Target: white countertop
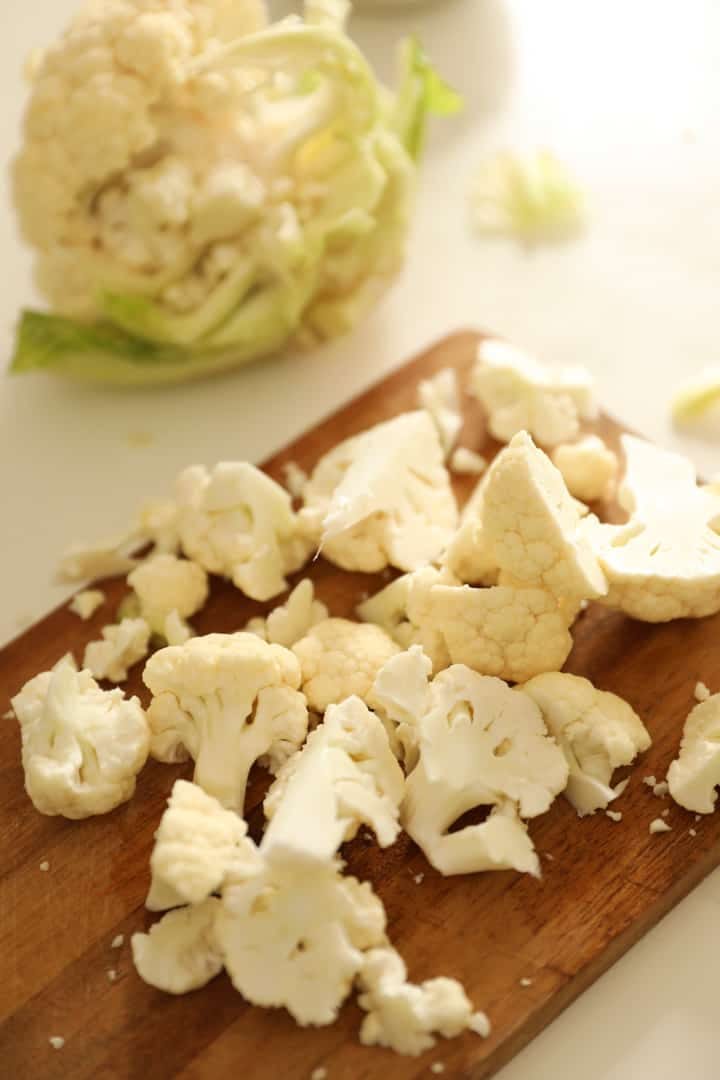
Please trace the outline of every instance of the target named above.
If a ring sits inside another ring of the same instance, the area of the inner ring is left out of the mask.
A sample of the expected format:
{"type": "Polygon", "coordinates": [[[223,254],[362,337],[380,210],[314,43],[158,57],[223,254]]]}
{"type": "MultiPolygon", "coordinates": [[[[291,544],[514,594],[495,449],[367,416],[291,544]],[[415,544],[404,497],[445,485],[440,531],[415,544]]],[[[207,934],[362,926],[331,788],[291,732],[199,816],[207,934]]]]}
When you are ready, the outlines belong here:
{"type": "MultiPolygon", "coordinates": [[[[581,362],[595,372],[605,406],[644,434],[689,453],[706,473],[720,470],[720,446],[674,435],[668,423],[668,398],[682,376],[718,360],[720,261],[720,6],[713,0],[602,0],[448,0],[398,16],[357,16],[353,29],[381,70],[390,75],[394,42],[404,31],[417,31],[440,68],[465,95],[465,116],[434,125],[406,272],[384,303],[354,334],[301,363],[290,357],[190,388],[115,394],[41,378],[0,380],[0,478],[3,566],[0,641],[13,637],[21,620],[40,616],[64,595],[49,583],[58,554],[72,541],[109,535],[126,524],[142,495],[167,492],[176,471],[186,463],[232,457],[259,460],[429,342],[454,328],[471,325],[492,328],[556,362],[581,362]],[[547,145],[576,170],[591,199],[591,225],[584,237],[571,245],[527,253],[509,242],[481,242],[468,230],[466,192],[476,162],[495,148],[547,145]],[[151,445],[135,446],[137,432],[152,436],[151,445]]],[[[582,1073],[583,1080],[718,1080],[717,1048],[720,876],[717,872],[501,1074],[504,1080],[544,1080],[582,1073]]],[[[0,20],[0,160],[13,152],[23,96],[20,59],[34,46],[47,43],[75,6],[72,0],[28,0],[4,5],[0,20]]],[[[0,209],[0,240],[5,268],[0,301],[2,352],[9,355],[12,325],[19,307],[32,300],[28,254],[20,248],[5,198],[0,209]]]]}

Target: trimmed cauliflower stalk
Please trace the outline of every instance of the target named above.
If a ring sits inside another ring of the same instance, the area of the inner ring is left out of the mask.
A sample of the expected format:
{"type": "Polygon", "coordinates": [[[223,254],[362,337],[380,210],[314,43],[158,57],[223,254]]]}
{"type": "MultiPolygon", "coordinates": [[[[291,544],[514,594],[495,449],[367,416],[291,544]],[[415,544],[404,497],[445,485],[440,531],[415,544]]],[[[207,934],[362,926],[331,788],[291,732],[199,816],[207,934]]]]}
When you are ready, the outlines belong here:
{"type": "Polygon", "coordinates": [[[372,707],[372,688],[376,675],[386,662],[400,651],[399,646],[379,627],[332,617],[312,627],[306,636],[294,645],[293,652],[299,661],[302,674],[302,688],[310,709],[322,713],[332,704],[354,695],[366,701],[372,707]]]}
{"type": "Polygon", "coordinates": [[[89,672],[77,670],[71,658],[66,657],[51,671],[42,673],[30,680],[11,702],[21,727],[23,764],[26,790],[36,809],[43,814],[78,819],[108,812],[131,798],[135,790],[136,778],[148,756],[150,737],[146,717],[137,698],[126,699],[121,690],[103,691],[89,672]]]}
{"type": "Polygon", "coordinates": [[[482,341],[478,350],[478,361],[471,376],[471,390],[487,411],[489,432],[501,442],[508,442],[520,431],[528,431],[540,445],[551,447],[575,439],[580,432],[580,421],[596,419],[597,407],[594,400],[592,378],[584,368],[576,367],[554,370],[546,367],[533,357],[502,341],[490,339],[482,341]]]}
{"type": "Polygon", "coordinates": [[[151,629],[148,623],[142,618],[123,618],[120,623],[106,626],[102,630],[102,640],[88,643],[85,649],[83,665],[95,678],[119,683],[127,680],[129,669],[148,655],[151,629]]]}
{"type": "Polygon", "coordinates": [[[487,1036],[490,1032],[490,1024],[484,1013],[475,1013],[463,988],[457,980],[444,977],[429,979],[418,985],[408,982],[406,965],[396,950],[390,946],[372,949],[366,954],[359,978],[360,994],[357,1002],[367,1013],[360,1030],[360,1042],[365,1045],[378,1045],[387,1047],[400,1054],[416,1056],[433,1047],[436,1043],[435,1034],[452,1039],[468,1029],[487,1036]]]}
{"type": "Polygon", "coordinates": [[[619,501],[630,517],[626,524],[602,525],[592,518],[586,523],[587,534],[608,580],[609,588],[605,603],[643,621],[663,622],[679,618],[701,618],[720,611],[720,489],[712,485],[697,486],[694,466],[686,458],[658,448],[643,440],[625,434],[621,439],[626,461],[626,472],[619,489],[619,501]]]}
{"type": "Polygon", "coordinates": [[[457,373],[454,368],[443,368],[432,377],[420,381],[418,388],[418,403],[429,414],[435,425],[446,458],[450,456],[452,449],[456,442],[463,424],[457,373]]]}
{"type": "Polygon", "coordinates": [[[559,470],[571,495],[586,503],[608,498],[612,491],[618,471],[618,460],[616,454],[596,435],[587,435],[576,442],[557,446],[551,454],[552,461],[559,470]]]}
{"type": "Polygon", "coordinates": [[[430,623],[415,624],[410,619],[408,612],[410,595],[415,591],[424,592],[436,584],[455,584],[455,579],[446,571],[428,567],[409,574],[403,575],[357,607],[357,612],[362,620],[380,626],[403,650],[418,644],[432,663],[433,671],[438,672],[450,664],[450,658],[445,640],[441,632],[430,623]]]}
{"type": "Polygon", "coordinates": [[[247,823],[234,812],[226,809],[198,785],[177,779],[155,835],[155,843],[151,857],[152,882],[145,906],[151,911],[161,911],[187,904],[200,904],[228,882],[244,880],[260,872],[261,861],[254,844],[247,836],[247,823]]]}
{"type": "Polygon", "coordinates": [[[142,563],[128,576],[128,582],[138,599],[140,614],[150,626],[153,633],[169,639],[168,629],[176,637],[185,630],[188,637],[192,632],[185,620],[204,607],[208,594],[208,579],[204,568],[192,561],[180,559],[173,554],[157,554],[142,563]]]}
{"type": "Polygon", "coordinates": [[[325,604],[315,599],[313,582],[306,577],[292,591],[284,604],[278,606],[265,617],[252,618],[246,627],[246,631],[259,635],[263,640],[290,648],[307,635],[314,627],[328,619],[329,612],[325,604]]]}
{"type": "Polygon", "coordinates": [[[322,554],[330,561],[347,570],[376,573],[390,565],[409,572],[435,560],[451,539],[457,524],[457,507],[443,459],[443,452],[433,423],[426,411],[417,411],[399,415],[339,444],[319,461],[305,490],[305,508],[301,514],[311,523],[320,523],[322,554]]]}
{"type": "Polygon", "coordinates": [[[131,939],[133,961],[140,976],[147,983],[170,994],[181,995],[202,987],[211,981],[223,969],[223,956],[215,931],[220,905],[218,898],[210,897],[199,904],[170,911],[146,933],[134,933],[131,939]]]}
{"type": "Polygon", "coordinates": [[[429,683],[432,672],[432,662],[419,645],[412,645],[409,649],[390,659],[378,673],[372,691],[375,710],[381,717],[386,726],[392,748],[403,762],[407,770],[414,768],[417,763],[420,732],[419,724],[429,707],[430,692],[429,683]]]}
{"type": "Polygon", "coordinates": [[[32,93],[25,117],[24,143],[13,169],[14,197],[23,233],[37,253],[36,279],[54,314],[26,313],[21,324],[14,369],[45,368],[112,383],[152,383],[188,379],[252,360],[283,346],[291,337],[313,340],[341,333],[355,322],[401,265],[425,118],[429,111],[453,111],[459,104],[428,67],[415,63],[416,45],[405,49],[398,96],[379,85],[363,56],[343,30],[344,4],[308,5],[305,19],[294,17],[269,26],[262,0],[116,0],[112,3],[87,2],[60,39],[42,54],[32,73],[32,93]]]}
{"type": "Polygon", "coordinates": [[[548,729],[564,753],[569,769],[569,777],[565,795],[581,817],[607,807],[621,792],[610,787],[614,769],[632,764],[637,755],[650,747],[651,739],[641,720],[629,704],[615,694],[596,689],[589,680],[571,674],[549,672],[537,676],[519,688],[539,706],[548,729]]]}
{"type": "Polygon", "coordinates": [[[224,806],[242,813],[249,769],[260,758],[274,773],[303,742],[307,731],[307,707],[300,691],[300,667],[294,655],[280,646],[267,644],[251,633],[213,634],[190,639],[185,645],[169,647],[157,652],[146,664],[143,679],[153,696],[147,715],[151,730],[151,754],[159,761],[174,762],[195,759],[195,782],[224,806]]]}
{"type": "Polygon", "coordinates": [[[692,709],[685,723],[678,757],[670,765],[667,776],[670,794],[678,804],[696,813],[708,814],[715,810],[717,798],[717,787],[720,783],[720,694],[715,694],[701,702],[692,709]]]}
{"type": "Polygon", "coordinates": [[[209,470],[202,466],[191,466],[179,475],[176,487],[177,527],[183,552],[209,572],[226,576],[246,595],[258,601],[266,601],[287,589],[286,576],[297,570],[306,562],[314,543],[302,533],[298,516],[293,512],[291,500],[286,491],[265,474],[247,462],[222,462],[209,470]]]}
{"type": "Polygon", "coordinates": [[[419,761],[406,780],[406,794],[402,809],[403,827],[421,848],[433,866],[445,875],[510,868],[540,876],[539,860],[522,819],[533,818],[547,811],[555,797],[567,784],[568,768],[561,750],[547,733],[540,710],[529,698],[519,695],[498,679],[482,676],[461,665],[455,665],[433,679],[427,711],[420,719],[419,761]],[[485,822],[450,832],[452,825],[469,810],[484,806],[493,808],[485,822]]]}

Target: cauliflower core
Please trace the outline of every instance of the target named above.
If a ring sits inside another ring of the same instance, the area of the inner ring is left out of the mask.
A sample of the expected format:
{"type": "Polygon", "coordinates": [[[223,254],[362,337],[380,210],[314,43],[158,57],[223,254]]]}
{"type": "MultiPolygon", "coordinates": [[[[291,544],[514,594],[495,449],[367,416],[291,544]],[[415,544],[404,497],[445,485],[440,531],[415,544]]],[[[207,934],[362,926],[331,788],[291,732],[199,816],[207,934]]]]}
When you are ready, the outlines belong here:
{"type": "Polygon", "coordinates": [[[300,690],[300,668],[294,655],[280,646],[267,644],[250,633],[227,634],[213,634],[189,640],[185,645],[169,647],[156,653],[146,664],[143,679],[154,696],[147,714],[152,736],[151,753],[158,760],[172,762],[195,759],[195,782],[223,805],[242,813],[248,774],[253,763],[261,758],[275,772],[303,742],[307,731],[307,708],[300,690]]]}
{"type": "Polygon", "coordinates": [[[137,698],[125,699],[121,690],[103,691],[88,671],[77,671],[71,659],[65,658],[51,671],[42,673],[29,681],[11,703],[21,727],[23,764],[26,790],[36,809],[44,814],[78,819],[109,812],[133,796],[137,776],[147,759],[150,741],[147,720],[137,698]]]}
{"type": "Polygon", "coordinates": [[[720,783],[720,693],[706,699],[694,707],[685,723],[678,757],[671,763],[667,776],[670,794],[678,804],[696,813],[708,814],[714,811],[717,799],[717,787],[720,783]]]}
{"type": "Polygon", "coordinates": [[[302,675],[302,687],[310,709],[322,713],[332,704],[354,695],[364,700],[372,707],[372,687],[377,674],[386,662],[401,650],[380,627],[335,618],[331,618],[317,624],[292,649],[300,664],[302,675]]]}

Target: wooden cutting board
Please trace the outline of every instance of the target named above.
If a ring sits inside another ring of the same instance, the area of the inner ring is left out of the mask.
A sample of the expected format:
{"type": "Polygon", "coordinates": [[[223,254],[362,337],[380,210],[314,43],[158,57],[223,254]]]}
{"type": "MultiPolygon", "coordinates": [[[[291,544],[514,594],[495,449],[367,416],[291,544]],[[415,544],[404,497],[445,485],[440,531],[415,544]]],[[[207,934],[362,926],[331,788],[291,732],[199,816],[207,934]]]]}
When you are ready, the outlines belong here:
{"type": "MultiPolygon", "coordinates": [[[[674,754],[699,678],[715,687],[720,681],[720,617],[655,626],[637,623],[593,604],[580,618],[567,668],[630,700],[652,733],[654,745],[631,772],[630,786],[614,806],[624,813],[619,824],[600,814],[580,821],[562,798],[529,828],[544,864],[542,882],[509,871],[443,879],[404,835],[386,852],[359,838],[345,849],[350,872],[372,882],[387,908],[390,935],[416,981],[441,974],[460,978],[475,1004],[489,1014],[494,1029],[488,1041],[467,1033],[414,1060],[357,1044],[360,1010],[349,1002],[334,1027],[301,1030],[283,1011],[265,1011],[248,1006],[223,975],[204,989],[179,999],[144,985],[133,971],[128,937],[154,920],[143,909],[153,834],[175,778],[191,770],[151,762],[141,774],[135,799],[111,814],[80,823],[38,815],[24,793],[18,727],[12,718],[2,721],[0,765],[0,1074],[10,1078],[186,1080],[224,1076],[295,1080],[324,1065],[329,1080],[428,1076],[431,1062],[444,1062],[446,1077],[488,1077],[540,1031],[720,862],[720,815],[698,821],[668,800],[659,800],[641,780],[650,773],[662,778],[674,754]],[[647,825],[667,807],[671,833],[650,836],[647,825]],[[52,1050],[48,1038],[63,1035],[65,1048],[52,1050]],[[110,948],[117,933],[126,937],[121,949],[110,948]]],[[[417,380],[451,364],[464,376],[473,360],[479,335],[467,332],[450,337],[360,397],[267,463],[268,473],[281,480],[281,466],[291,459],[307,469],[337,441],[415,404],[417,380]]],[[[0,652],[0,714],[24,682],[70,649],[81,659],[83,647],[111,617],[125,589],[121,580],[107,583],[107,603],[86,625],[63,607],[0,652]]],[[[320,560],[308,570],[334,615],[351,616],[360,597],[382,584],[381,578],[345,574],[320,560]]],[[[261,608],[217,582],[206,610],[194,620],[199,632],[237,630],[261,608]]],[[[248,791],[248,816],[257,837],[267,777],[258,769],[248,791]]],[[[484,446],[481,415],[468,398],[463,445],[484,446]]],[[[607,418],[596,427],[613,443],[621,429],[607,418]]],[[[128,688],[144,696],[137,671],[128,688]]],[[[473,484],[467,478],[456,485],[462,497],[473,484]]]]}

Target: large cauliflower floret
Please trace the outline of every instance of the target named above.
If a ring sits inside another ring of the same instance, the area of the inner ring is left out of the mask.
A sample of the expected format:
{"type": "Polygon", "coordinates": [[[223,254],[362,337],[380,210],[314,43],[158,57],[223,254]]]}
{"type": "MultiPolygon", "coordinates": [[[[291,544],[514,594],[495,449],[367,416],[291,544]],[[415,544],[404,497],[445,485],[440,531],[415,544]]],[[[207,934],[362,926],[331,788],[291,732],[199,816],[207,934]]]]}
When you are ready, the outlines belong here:
{"type": "Polygon", "coordinates": [[[406,782],[406,794],[402,809],[402,825],[442,874],[466,873],[480,870],[512,868],[539,875],[539,861],[521,819],[542,815],[568,781],[568,768],[560,749],[546,731],[539,708],[527,697],[523,698],[498,679],[481,676],[462,665],[455,665],[433,679],[426,713],[419,719],[419,760],[406,782]],[[468,811],[482,805],[494,808],[485,822],[450,832],[452,825],[468,811]]]}
{"type": "Polygon", "coordinates": [[[627,524],[601,525],[591,517],[584,527],[609,582],[609,590],[604,602],[635,618],[650,622],[663,622],[679,618],[701,618],[720,611],[720,491],[712,485],[697,486],[694,466],[686,458],[658,448],[643,440],[626,435],[621,438],[626,460],[626,473],[619,490],[619,501],[630,517],[627,524]]]}
{"type": "Polygon", "coordinates": [[[314,626],[305,637],[295,644],[293,651],[300,663],[302,675],[302,688],[310,708],[321,713],[331,705],[354,695],[364,700],[372,707],[372,687],[378,672],[390,658],[400,652],[400,648],[380,627],[332,617],[314,626]]]}
{"type": "Polygon", "coordinates": [[[549,672],[537,676],[518,689],[530,696],[539,707],[549,730],[564,753],[569,769],[569,777],[565,795],[581,816],[606,808],[619,793],[610,786],[614,769],[631,764],[639,753],[649,749],[651,739],[641,720],[629,704],[615,694],[596,689],[589,680],[567,673],[549,672]]]}
{"type": "Polygon", "coordinates": [[[457,524],[457,507],[443,459],[443,451],[433,422],[427,412],[417,411],[397,416],[341,443],[324,456],[316,466],[304,493],[305,507],[303,514],[310,521],[321,522],[321,551],[326,558],[344,569],[375,573],[390,565],[406,571],[418,569],[437,558],[450,540],[457,524]]]}
{"type": "Polygon", "coordinates": [[[195,782],[224,805],[242,813],[248,774],[255,761],[262,758],[275,772],[303,742],[307,731],[307,708],[300,690],[300,667],[294,655],[280,646],[267,644],[253,634],[226,634],[212,634],[191,639],[185,645],[168,647],[155,654],[146,665],[143,678],[154,697],[147,713],[152,735],[151,754],[160,761],[172,762],[195,759],[195,782]]]}
{"type": "Polygon", "coordinates": [[[133,796],[137,776],[147,759],[150,741],[147,719],[137,698],[125,699],[122,690],[102,691],[88,671],[78,671],[70,658],[65,658],[52,671],[42,673],[28,682],[13,700],[12,705],[21,727],[23,764],[26,790],[37,810],[45,814],[78,819],[109,812],[133,796]]]}
{"type": "Polygon", "coordinates": [[[300,519],[293,511],[290,496],[267,475],[246,462],[222,462],[210,470],[202,466],[191,466],[180,474],[176,486],[177,528],[183,551],[208,571],[229,577],[238,588],[255,600],[265,601],[283,592],[287,588],[286,576],[303,566],[312,549],[312,541],[302,531],[300,519]]]}
{"type": "Polygon", "coordinates": [[[696,813],[711,814],[715,809],[717,798],[717,788],[720,783],[720,694],[716,694],[697,704],[690,713],[685,723],[678,757],[671,763],[667,776],[670,794],[678,804],[696,813]]]}
{"type": "Polygon", "coordinates": [[[182,560],[171,554],[159,554],[145,561],[128,575],[128,583],[134,591],[138,599],[141,616],[148,622],[153,632],[161,635],[165,634],[166,621],[173,612],[183,621],[204,607],[208,594],[208,583],[207,574],[201,566],[190,560],[182,560]]]}
{"type": "Polygon", "coordinates": [[[589,373],[581,368],[569,368],[553,371],[508,343],[496,340],[481,341],[478,351],[478,362],[472,372],[471,389],[487,411],[489,432],[499,440],[507,443],[519,432],[525,430],[540,444],[549,447],[571,440],[579,434],[581,420],[593,420],[598,413],[593,397],[593,384],[589,373]]]}

